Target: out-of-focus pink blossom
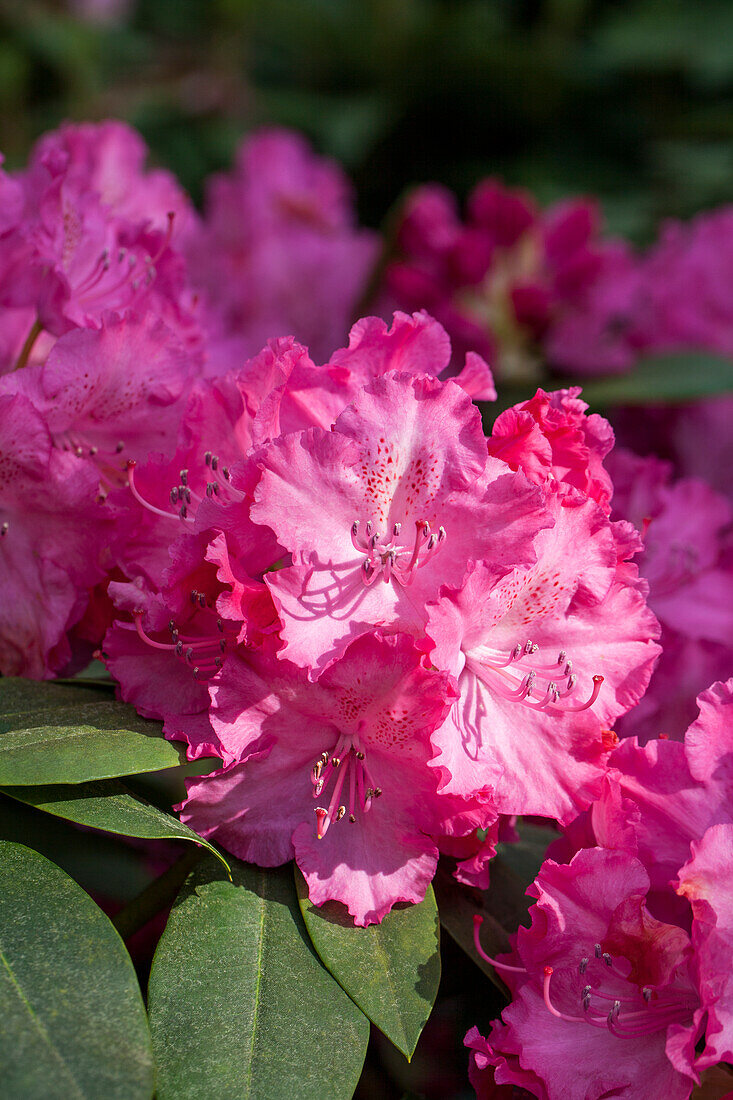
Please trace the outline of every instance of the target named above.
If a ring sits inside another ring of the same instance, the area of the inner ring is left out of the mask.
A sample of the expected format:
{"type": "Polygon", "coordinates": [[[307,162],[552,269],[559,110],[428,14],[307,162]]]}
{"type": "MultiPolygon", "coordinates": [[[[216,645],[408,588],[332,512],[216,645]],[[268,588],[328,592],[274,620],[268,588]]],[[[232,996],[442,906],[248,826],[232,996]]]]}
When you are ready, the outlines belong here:
{"type": "Polygon", "coordinates": [[[615,451],[607,462],[614,482],[614,515],[633,522],[644,535],[644,553],[636,559],[640,573],[649,584],[649,605],[662,623],[662,654],[647,692],[639,705],[619,726],[618,731],[645,739],[663,733],[680,739],[695,714],[694,698],[714,680],[727,675],[733,667],[733,557],[730,552],[733,511],[728,501],[699,479],[672,480],[670,465],[653,458],[640,458],[624,451],[615,451]]]}
{"type": "Polygon", "coordinates": [[[46,424],[29,400],[20,394],[0,396],[0,592],[0,670],[5,675],[22,675],[38,678],[49,677],[67,665],[71,654],[65,631],[82,617],[87,601],[87,590],[103,577],[102,550],[109,533],[97,496],[97,476],[90,464],[55,449],[46,424]]]}
{"type": "Polygon", "coordinates": [[[203,222],[188,235],[187,252],[192,282],[200,297],[208,333],[211,373],[238,368],[273,337],[291,335],[307,347],[315,361],[325,361],[334,349],[343,343],[376,253],[376,235],[356,227],[350,184],[337,164],[316,156],[302,137],[290,132],[276,130],[259,132],[241,144],[233,172],[215,177],[209,182],[203,222]]]}
{"type": "MultiPolygon", "coordinates": [[[[588,281],[584,291],[557,314],[545,338],[546,355],[553,366],[580,375],[632,370],[642,355],[672,352],[705,351],[733,357],[733,304],[728,290],[733,274],[733,206],[698,215],[688,223],[668,222],[655,243],[644,253],[635,255],[623,247],[608,246],[603,264],[588,281]]],[[[733,400],[723,395],[717,399],[655,412],[656,429],[650,437],[648,411],[625,410],[617,419],[620,438],[631,448],[652,450],[674,460],[680,474],[702,476],[722,492],[730,493],[728,472],[733,462],[733,435],[729,429],[733,408],[733,400]]]]}
{"type": "Polygon", "coordinates": [[[46,343],[75,327],[97,327],[105,310],[144,310],[161,319],[193,348],[201,339],[186,297],[184,261],[171,242],[180,240],[186,221],[193,217],[189,202],[168,172],[144,172],[145,147],[138,134],[119,122],[94,124],[67,124],[40,139],[32,152],[27,169],[13,182],[12,224],[0,238],[0,305],[10,311],[11,321],[21,311],[28,327],[22,337],[19,332],[0,370],[11,369],[16,358],[21,366],[46,343]],[[22,196],[22,213],[16,214],[18,187],[22,196]]]}

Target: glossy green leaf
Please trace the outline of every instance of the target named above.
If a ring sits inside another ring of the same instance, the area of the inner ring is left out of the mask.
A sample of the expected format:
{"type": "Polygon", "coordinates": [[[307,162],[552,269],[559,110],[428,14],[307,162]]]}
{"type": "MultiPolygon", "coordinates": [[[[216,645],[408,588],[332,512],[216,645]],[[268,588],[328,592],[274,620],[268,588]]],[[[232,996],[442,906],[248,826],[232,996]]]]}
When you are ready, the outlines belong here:
{"type": "Polygon", "coordinates": [[[73,783],[175,767],[185,759],[182,747],[163,739],[161,724],[139,717],[132,706],[114,700],[106,689],[91,686],[67,685],[8,678],[0,680],[0,785],[33,785],[45,783],[73,783]]]}
{"type": "Polygon", "coordinates": [[[150,978],[148,1004],[158,1075],[158,1100],[208,1100],[212,1097],[236,1097],[240,1100],[335,1100],[351,1098],[358,1081],[369,1036],[368,1020],[318,960],[305,931],[290,867],[264,871],[232,860],[233,882],[225,881],[221,867],[207,856],[189,877],[176,902],[155,954],[150,978]]]}
{"type": "Polygon", "coordinates": [[[686,352],[660,355],[642,359],[627,373],[596,379],[577,379],[572,382],[554,383],[554,388],[572,384],[583,386],[583,399],[592,407],[614,405],[672,404],[713,397],[720,394],[733,393],[733,360],[703,352],[686,352]]]}
{"type": "Polygon", "coordinates": [[[296,882],[301,911],[311,940],[325,966],[365,1014],[409,1060],[432,1010],[441,975],[438,912],[432,887],[428,887],[425,899],[419,904],[392,910],[381,923],[362,928],[356,927],[342,906],[332,902],[317,908],[308,899],[307,883],[296,869],[296,882]]]}
{"type": "Polygon", "coordinates": [[[116,779],[88,783],[64,785],[0,787],[0,792],[43,811],[92,828],[136,838],[183,840],[204,846],[229,869],[228,863],[211,844],[199,836],[179,820],[138,797],[116,779]]]}
{"type": "Polygon", "coordinates": [[[143,1002],[132,962],[110,921],[81,888],[58,867],[30,848],[4,841],[0,843],[0,1077],[3,1100],[149,1100],[153,1092],[154,1077],[151,1043],[143,1002]]]}

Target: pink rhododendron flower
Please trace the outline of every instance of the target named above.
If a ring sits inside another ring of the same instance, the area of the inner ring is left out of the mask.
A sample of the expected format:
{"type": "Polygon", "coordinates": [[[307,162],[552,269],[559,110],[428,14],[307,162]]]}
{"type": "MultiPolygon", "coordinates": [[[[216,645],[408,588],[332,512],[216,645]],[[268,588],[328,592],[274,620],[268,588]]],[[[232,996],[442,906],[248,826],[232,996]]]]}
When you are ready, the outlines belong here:
{"type": "Polygon", "coordinates": [[[702,1014],[693,972],[689,937],[681,928],[655,920],[646,908],[649,879],[641,862],[626,853],[593,848],[578,853],[567,867],[546,861],[529,892],[536,898],[530,929],[519,928],[513,953],[496,961],[497,969],[513,993],[513,1002],[502,1014],[483,1046],[475,1030],[466,1037],[474,1051],[472,1076],[476,1079],[482,1067],[494,1065],[497,1084],[513,1083],[546,1100],[600,1100],[608,1094],[629,1099],[649,1094],[686,1099],[697,1079],[692,1062],[702,1014]]]}
{"type": "Polygon", "coordinates": [[[187,253],[194,287],[201,297],[209,335],[212,373],[236,367],[258,352],[270,337],[290,334],[307,346],[314,359],[322,361],[342,343],[375,256],[377,241],[371,232],[356,228],[349,184],[337,164],[317,157],[300,136],[286,131],[262,131],[242,143],[233,173],[214,177],[208,185],[204,222],[189,235],[187,253]]]}
{"type": "Polygon", "coordinates": [[[549,509],[555,524],[535,536],[536,564],[502,571],[483,561],[472,566],[461,588],[445,585],[439,598],[428,606],[427,634],[435,643],[431,660],[457,677],[462,696],[433,740],[440,753],[435,764],[444,774],[441,790],[466,795],[474,784],[495,786],[499,812],[536,814],[568,821],[598,794],[607,754],[615,739],[603,731],[639,699],[646,685],[658,647],[652,642],[657,630],[636,583],[618,568],[613,530],[595,501],[567,507],[555,496],[549,509]]]}
{"type": "Polygon", "coordinates": [[[548,394],[539,388],[534,398],[506,410],[497,417],[488,442],[490,454],[500,458],[514,469],[521,469],[529,480],[548,489],[555,489],[563,495],[587,497],[596,501],[608,512],[613,486],[602,462],[614,445],[613,430],[604,418],[596,414],[586,415],[588,405],[579,399],[581,391],[578,387],[548,394]]]}
{"type": "Polygon", "coordinates": [[[462,577],[468,561],[490,553],[495,564],[505,569],[533,559],[532,536],[547,520],[538,492],[500,462],[488,457],[478,411],[456,383],[390,373],[372,381],[338,417],[331,432],[315,429],[283,436],[262,448],[256,459],[263,472],[255,489],[251,519],[270,528],[292,557],[293,564],[266,577],[282,621],[283,655],[317,674],[351,639],[380,625],[421,632],[425,622],[424,602],[437,594],[440,583],[462,577]]]}
{"type": "MultiPolygon", "coordinates": [[[[191,781],[180,816],[202,835],[213,838],[241,858],[271,867],[294,857],[307,880],[311,899],[318,905],[333,898],[344,903],[359,926],[379,921],[397,901],[420,901],[434,873],[438,854],[432,834],[445,831],[446,820],[462,816],[457,802],[437,796],[433,771],[426,767],[431,753],[429,735],[444,715],[453,693],[448,676],[425,668],[413,638],[376,631],[352,642],[313,685],[304,671],[281,659],[252,653],[229,661],[211,686],[213,726],[222,745],[241,761],[211,776],[191,781]]],[[[489,805],[483,814],[489,824],[495,816],[489,805]]],[[[466,833],[477,823],[468,812],[466,833]]]]}
{"type": "Polygon", "coordinates": [[[651,880],[649,904],[656,916],[690,926],[688,908],[670,889],[680,867],[689,859],[691,842],[699,840],[712,825],[733,823],[733,781],[728,764],[733,744],[733,679],[723,683],[716,683],[698,697],[699,715],[689,728],[682,743],[663,739],[650,741],[642,748],[634,737],[623,740],[609,758],[609,770],[599,799],[566,830],[564,839],[551,845],[551,858],[567,860],[581,847],[601,846],[629,851],[643,861],[651,880]]]}
{"type": "Polygon", "coordinates": [[[183,225],[193,214],[190,201],[171,173],[161,169],[146,170],[147,147],[138,132],[117,119],[99,123],[64,123],[60,128],[42,136],[31,151],[28,170],[31,186],[42,186],[49,163],[63,167],[66,181],[83,193],[96,194],[107,211],[131,221],[147,223],[156,229],[166,230],[170,212],[183,225]]]}
{"type": "Polygon", "coordinates": [[[0,392],[20,391],[29,396],[47,424],[56,447],[91,459],[115,483],[128,460],[145,458],[150,450],[174,449],[182,413],[181,398],[197,371],[195,361],[179,340],[154,314],[121,317],[108,313],[102,316],[99,328],[71,330],[56,342],[44,363],[30,366],[0,380],[0,392]]]}
{"type": "Polygon", "coordinates": [[[730,551],[733,511],[728,501],[699,479],[672,480],[669,464],[621,451],[612,453],[608,465],[614,481],[614,515],[632,521],[644,534],[644,553],[636,559],[641,574],[649,584],[649,604],[661,622],[663,652],[647,692],[637,708],[619,726],[618,733],[633,733],[643,739],[663,733],[680,739],[695,714],[693,700],[710,682],[733,669],[733,556],[730,551]]]}

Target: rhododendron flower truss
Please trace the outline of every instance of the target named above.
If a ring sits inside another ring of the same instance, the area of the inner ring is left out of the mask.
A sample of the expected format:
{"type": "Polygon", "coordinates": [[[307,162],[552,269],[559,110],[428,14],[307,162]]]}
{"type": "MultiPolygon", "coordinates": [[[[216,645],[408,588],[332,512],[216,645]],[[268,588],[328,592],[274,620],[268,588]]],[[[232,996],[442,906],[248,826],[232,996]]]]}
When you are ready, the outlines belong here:
{"type": "Polygon", "coordinates": [[[441,790],[467,796],[474,785],[494,785],[499,812],[537,814],[567,821],[599,794],[606,754],[616,739],[607,733],[615,718],[634,704],[646,686],[658,647],[653,643],[657,625],[631,577],[628,581],[618,568],[612,527],[594,502],[568,506],[555,496],[548,503],[556,524],[540,532],[534,541],[538,562],[503,575],[486,563],[473,564],[462,587],[445,587],[439,599],[428,606],[427,635],[436,642],[432,660],[458,677],[461,696],[433,741],[439,751],[435,764],[442,773],[441,790]]]}
{"type": "MultiPolygon", "coordinates": [[[[379,921],[397,901],[420,901],[435,871],[438,852],[432,835],[457,830],[463,817],[467,834],[479,824],[474,806],[436,795],[434,774],[428,767],[431,732],[442,719],[454,694],[448,675],[426,669],[413,639],[405,635],[385,636],[378,630],[351,643],[313,685],[304,671],[284,660],[255,653],[230,659],[210,686],[212,701],[211,722],[222,745],[241,760],[219,773],[190,781],[180,816],[200,834],[213,839],[242,859],[272,867],[295,857],[307,881],[311,900],[318,905],[332,898],[344,903],[359,926],[379,921]]],[[[483,809],[483,823],[490,824],[496,816],[489,802],[483,809]]]]}
{"type": "Polygon", "coordinates": [[[256,458],[263,471],[254,493],[251,520],[270,527],[283,547],[292,554],[293,565],[266,577],[282,620],[283,655],[317,674],[355,637],[380,625],[421,633],[425,622],[425,604],[445,581],[456,583],[463,575],[468,561],[488,555],[500,570],[533,561],[532,539],[537,530],[551,521],[543,511],[541,494],[503,464],[488,457],[478,411],[456,383],[390,373],[373,381],[339,417],[331,433],[316,429],[284,436],[261,449],[256,458]]]}
{"type": "Polygon", "coordinates": [[[549,1100],[595,1100],[612,1095],[628,1099],[654,1094],[680,1100],[690,1095],[696,1076],[692,1063],[702,1012],[690,960],[690,938],[681,928],[657,921],[648,912],[644,901],[650,881],[641,863],[630,854],[594,848],[580,852],[567,867],[547,861],[530,891],[538,900],[531,911],[532,927],[519,929],[513,953],[493,962],[515,998],[492,1029],[483,1049],[476,1031],[469,1032],[466,1041],[480,1052],[482,1065],[494,1065],[497,1084],[513,1083],[549,1100]]]}

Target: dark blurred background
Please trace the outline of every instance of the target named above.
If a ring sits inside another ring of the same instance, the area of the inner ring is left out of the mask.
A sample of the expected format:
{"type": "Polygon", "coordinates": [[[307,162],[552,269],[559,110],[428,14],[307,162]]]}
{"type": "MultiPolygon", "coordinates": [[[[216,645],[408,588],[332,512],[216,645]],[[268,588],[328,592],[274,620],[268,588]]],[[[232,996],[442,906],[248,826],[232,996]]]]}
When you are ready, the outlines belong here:
{"type": "Polygon", "coordinates": [[[533,189],[544,203],[571,193],[595,193],[602,199],[609,228],[641,242],[650,239],[661,216],[684,216],[731,199],[733,164],[733,3],[729,0],[29,0],[0,0],[0,144],[10,167],[21,165],[34,138],[63,119],[125,118],[143,131],[156,162],[172,168],[199,202],[205,175],[228,164],[241,135],[262,124],[283,124],[305,130],[320,151],[342,160],[356,184],[362,221],[377,226],[406,185],[431,179],[443,181],[463,196],[480,176],[493,173],[533,189]]]}

